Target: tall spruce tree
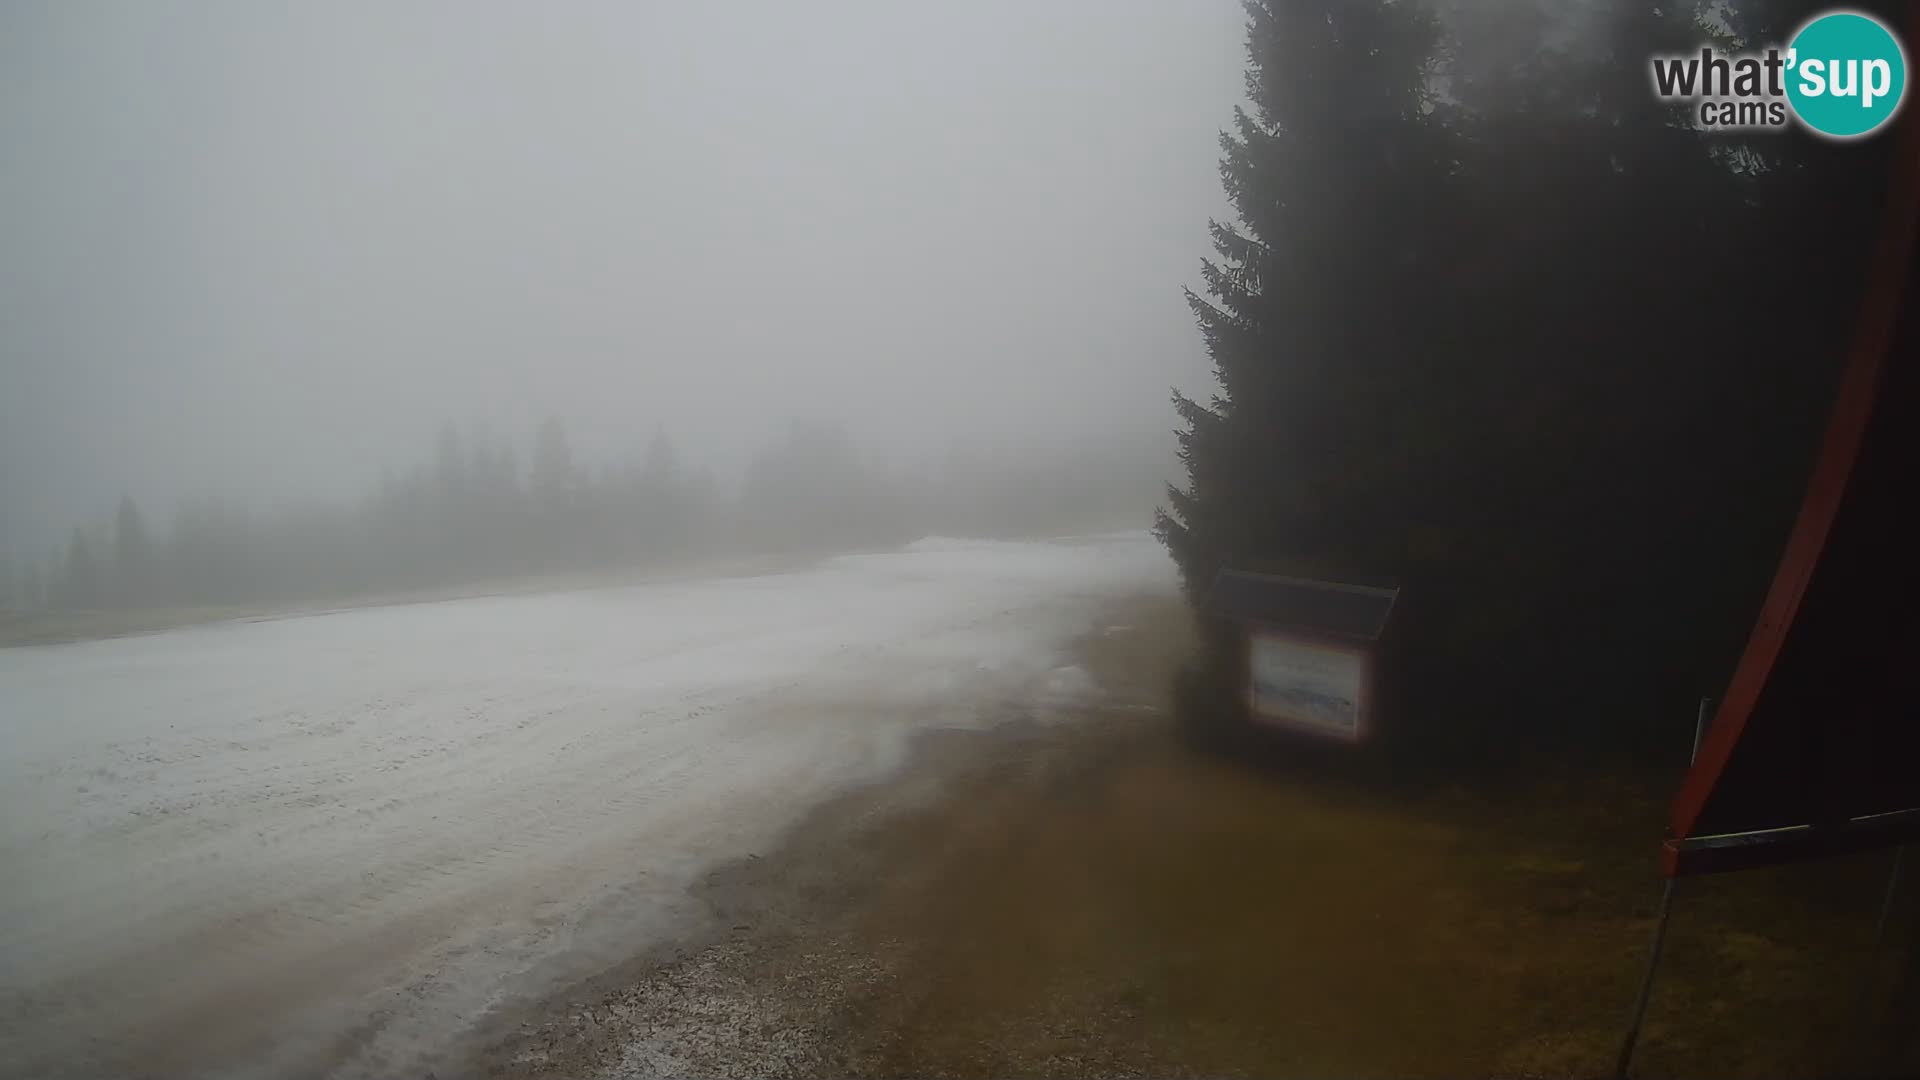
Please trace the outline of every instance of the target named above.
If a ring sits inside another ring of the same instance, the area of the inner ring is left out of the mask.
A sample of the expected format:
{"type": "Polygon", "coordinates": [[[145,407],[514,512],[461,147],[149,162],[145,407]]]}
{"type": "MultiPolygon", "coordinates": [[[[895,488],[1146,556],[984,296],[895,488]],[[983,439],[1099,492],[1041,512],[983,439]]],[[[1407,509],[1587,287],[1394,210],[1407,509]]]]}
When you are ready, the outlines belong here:
{"type": "Polygon", "coordinates": [[[1497,239],[1479,252],[1475,272],[1490,288],[1463,303],[1485,312],[1460,341],[1488,391],[1461,400],[1459,437],[1478,446],[1475,463],[1447,483],[1470,558],[1451,560],[1443,582],[1455,586],[1445,625],[1428,625],[1425,641],[1461,684],[1484,683],[1497,665],[1520,676],[1506,681],[1509,725],[1558,740],[1596,736],[1630,747],[1641,734],[1669,752],[1682,746],[1696,696],[1717,693],[1748,629],[1796,503],[1852,323],[1866,239],[1884,193],[1886,144],[1836,148],[1799,133],[1709,133],[1647,92],[1646,63],[1651,54],[1780,43],[1817,5],[1763,0],[1710,5],[1612,0],[1557,12],[1577,19],[1577,34],[1547,22],[1529,39],[1488,48],[1471,24],[1457,25],[1451,55],[1488,54],[1487,80],[1458,87],[1467,138],[1462,165],[1478,233],[1497,239]],[[1843,273],[1815,275],[1764,271],[1802,261],[1843,273]]]}
{"type": "Polygon", "coordinates": [[[1428,78],[1440,33],[1434,19],[1413,4],[1358,0],[1256,0],[1248,4],[1248,109],[1235,110],[1233,130],[1222,135],[1221,174],[1239,221],[1210,226],[1217,258],[1203,263],[1206,297],[1189,293],[1221,390],[1209,405],[1175,394],[1188,485],[1170,492],[1171,510],[1158,516],[1158,531],[1175,557],[1191,594],[1204,590],[1222,565],[1277,562],[1319,573],[1390,575],[1402,540],[1391,527],[1416,492],[1402,439],[1381,436],[1408,418],[1423,379],[1415,358],[1433,349],[1440,295],[1419,288],[1433,274],[1435,246],[1446,238],[1429,227],[1452,196],[1446,110],[1436,101],[1428,78]]]}
{"type": "Polygon", "coordinates": [[[70,535],[62,578],[61,595],[64,606],[71,608],[90,608],[98,606],[101,600],[102,587],[100,568],[85,530],[76,526],[70,535]]]}
{"type": "Polygon", "coordinates": [[[151,590],[154,583],[152,545],[141,513],[131,497],[123,495],[116,510],[113,540],[113,600],[121,606],[137,606],[151,602],[151,590]]]}
{"type": "MultiPolygon", "coordinates": [[[[1431,499],[1427,477],[1438,462],[1422,459],[1409,427],[1432,423],[1423,412],[1434,385],[1444,379],[1449,310],[1441,261],[1453,243],[1451,206],[1457,201],[1450,110],[1435,94],[1432,77],[1441,28],[1426,10],[1411,3],[1374,0],[1254,0],[1248,3],[1248,109],[1238,109],[1222,140],[1221,175],[1238,220],[1210,225],[1216,257],[1202,264],[1206,296],[1188,293],[1220,388],[1206,405],[1176,392],[1186,485],[1169,490],[1170,507],[1157,516],[1156,531],[1175,558],[1189,594],[1198,598],[1226,565],[1349,578],[1396,578],[1431,499]]],[[[1207,655],[1220,682],[1234,659],[1216,642],[1207,655]]]]}

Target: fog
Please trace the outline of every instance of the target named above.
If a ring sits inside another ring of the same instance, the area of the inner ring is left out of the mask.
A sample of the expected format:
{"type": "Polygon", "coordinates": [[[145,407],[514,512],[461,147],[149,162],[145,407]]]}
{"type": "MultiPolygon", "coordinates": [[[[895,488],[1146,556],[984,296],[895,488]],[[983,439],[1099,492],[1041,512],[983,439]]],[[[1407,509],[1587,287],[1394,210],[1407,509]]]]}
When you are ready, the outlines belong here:
{"type": "Polygon", "coordinates": [[[312,5],[229,3],[11,5],[0,19],[0,553],[49,566],[75,524],[103,528],[123,494],[135,499],[158,534],[182,505],[209,498],[270,505],[368,497],[389,476],[432,462],[442,433],[512,445],[525,467],[540,423],[560,421],[584,470],[635,466],[656,434],[726,491],[794,420],[839,427],[866,460],[893,472],[934,470],[957,451],[995,450],[1001,463],[1061,456],[1169,464],[1141,481],[1148,493],[1171,473],[1169,386],[1204,392],[1208,364],[1180,291],[1197,280],[1209,216],[1221,216],[1217,134],[1242,96],[1243,14],[1237,3],[1089,0],[910,5],[867,3],[312,5]]]}
{"type": "Polygon", "coordinates": [[[410,0],[0,0],[0,1078],[791,1075],[1919,1075],[1920,953],[1919,894],[1863,862],[1803,879],[1757,874],[1720,898],[1676,892],[1673,878],[1891,841],[1917,801],[1913,750],[1835,686],[1892,687],[1918,597],[1890,506],[1920,464],[1904,423],[1916,384],[1912,102],[1844,77],[1778,94],[1737,53],[1778,49],[1833,75],[1892,60],[1920,7],[1880,0],[1818,18],[1813,0],[410,0]],[[1860,974],[1874,904],[1874,987],[1833,995],[1860,974]]]}

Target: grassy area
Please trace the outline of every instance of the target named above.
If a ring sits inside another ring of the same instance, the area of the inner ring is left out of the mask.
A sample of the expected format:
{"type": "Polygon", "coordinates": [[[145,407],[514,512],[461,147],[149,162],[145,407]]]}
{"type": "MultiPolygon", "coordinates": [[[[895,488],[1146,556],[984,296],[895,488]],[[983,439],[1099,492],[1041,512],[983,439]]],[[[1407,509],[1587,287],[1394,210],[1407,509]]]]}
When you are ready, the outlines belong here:
{"type": "MultiPolygon", "coordinates": [[[[1263,769],[1187,751],[1156,726],[1095,743],[1059,742],[1052,765],[1015,774],[986,764],[949,799],[956,811],[896,822],[897,846],[941,853],[914,873],[896,876],[860,927],[869,942],[913,941],[910,992],[876,1003],[872,1031],[885,1033],[880,1073],[964,1075],[1053,1073],[1347,1076],[1609,1076],[1648,948],[1660,887],[1654,862],[1668,788],[1658,778],[1587,776],[1543,780],[1501,793],[1427,787],[1411,795],[1307,772],[1263,769]]],[[[1847,861],[1683,882],[1635,1073],[1650,1076],[1807,1076],[1871,1070],[1881,1059],[1859,1007],[1888,857],[1882,853],[1847,861]]],[[[1104,640],[1092,648],[1095,669],[1134,683],[1159,665],[1104,640]]],[[[1173,612],[1139,618],[1165,627],[1173,612]]],[[[1132,649],[1164,645],[1143,634],[1132,649]]]]}
{"type": "MultiPolygon", "coordinates": [[[[1596,1076],[1608,1072],[1643,962],[1658,894],[1650,852],[1658,818],[1637,794],[1596,787],[1540,791],[1523,804],[1383,805],[1370,795],[1276,783],[1146,741],[1076,775],[1066,771],[1039,785],[984,783],[967,792],[966,820],[912,825],[915,842],[943,852],[937,868],[898,881],[864,927],[870,941],[914,940],[912,995],[889,1004],[887,1071],[973,1075],[1052,1071],[1065,1058],[1104,1071],[1323,1076],[1596,1076]]],[[[1686,883],[1639,1061],[1642,1075],[1829,1075],[1848,1066],[1849,1044],[1861,1035],[1851,994],[1861,987],[1881,863],[1832,865],[1830,882],[1803,871],[1686,883]]]]}
{"type": "Polygon", "coordinates": [[[89,610],[0,611],[0,647],[54,644],[127,636],[238,619],[266,619],[371,607],[438,602],[486,596],[522,595],[602,588],[616,588],[691,577],[722,577],[777,572],[808,564],[812,556],[752,556],[622,570],[555,573],[420,589],[340,596],[322,596],[249,604],[89,610]]]}
{"type": "Polygon", "coordinates": [[[238,606],[200,606],[186,607],[121,610],[67,610],[24,612],[0,612],[0,647],[55,644],[103,638],[126,636],[263,614],[267,609],[238,606]]]}

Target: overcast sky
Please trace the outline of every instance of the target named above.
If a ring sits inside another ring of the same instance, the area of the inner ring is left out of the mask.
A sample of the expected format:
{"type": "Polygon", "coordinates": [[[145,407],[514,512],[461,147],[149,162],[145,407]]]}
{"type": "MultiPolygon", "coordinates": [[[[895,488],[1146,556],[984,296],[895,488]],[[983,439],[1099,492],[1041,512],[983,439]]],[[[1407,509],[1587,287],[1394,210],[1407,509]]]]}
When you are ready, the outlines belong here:
{"type": "Polygon", "coordinates": [[[732,469],[773,426],[798,416],[845,420],[867,446],[905,454],[1035,436],[1057,441],[1171,429],[1168,385],[1206,389],[1207,365],[1179,289],[1197,282],[1208,217],[1221,215],[1216,138],[1242,94],[1242,14],[1235,0],[1094,0],[529,3],[86,3],[48,0],[0,6],[0,543],[33,548],[129,491],[162,520],[183,496],[341,495],[369,487],[382,467],[424,460],[441,423],[490,421],[524,447],[541,416],[561,415],[590,456],[627,453],[663,423],[686,457],[732,469]]]}

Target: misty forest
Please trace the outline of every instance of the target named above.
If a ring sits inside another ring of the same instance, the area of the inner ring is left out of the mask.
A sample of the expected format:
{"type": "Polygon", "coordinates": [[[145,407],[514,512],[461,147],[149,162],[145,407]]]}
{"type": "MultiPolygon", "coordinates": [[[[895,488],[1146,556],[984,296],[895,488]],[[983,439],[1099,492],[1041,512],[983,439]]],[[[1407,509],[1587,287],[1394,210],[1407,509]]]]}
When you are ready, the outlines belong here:
{"type": "Polygon", "coordinates": [[[210,500],[181,506],[156,527],[130,496],[96,519],[73,527],[66,546],[43,563],[18,566],[0,598],[28,611],[323,602],[584,573],[713,564],[716,559],[806,555],[888,546],[923,536],[1038,536],[1111,525],[1151,506],[1155,460],[1128,446],[1089,447],[1037,461],[988,452],[950,454],[936,465],[901,466],[862,452],[843,425],[798,421],[754,455],[736,484],[724,488],[710,469],[682,461],[665,431],[655,431],[636,460],[598,464],[576,455],[563,420],[551,418],[538,425],[526,453],[486,426],[442,428],[425,463],[382,476],[374,492],[347,504],[210,500]]]}

